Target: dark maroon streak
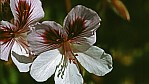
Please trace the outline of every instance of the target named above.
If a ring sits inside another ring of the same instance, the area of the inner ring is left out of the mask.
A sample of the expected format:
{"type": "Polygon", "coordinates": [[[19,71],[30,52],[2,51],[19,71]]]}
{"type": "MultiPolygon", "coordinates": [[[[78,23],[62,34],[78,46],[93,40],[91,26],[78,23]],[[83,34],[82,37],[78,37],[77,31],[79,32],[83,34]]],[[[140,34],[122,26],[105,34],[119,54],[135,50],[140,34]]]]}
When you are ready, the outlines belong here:
{"type": "Polygon", "coordinates": [[[85,24],[85,20],[83,18],[77,17],[76,17],[75,21],[73,21],[69,22],[69,24],[67,28],[66,27],[66,31],[68,35],[68,40],[69,40],[79,35],[80,34],[86,29],[85,24]]]}
{"type": "Polygon", "coordinates": [[[42,38],[43,36],[44,44],[50,44],[48,45],[57,44],[61,44],[64,40],[63,34],[62,36],[59,32],[61,31],[59,29],[59,31],[52,28],[48,28],[48,30],[44,32],[41,36],[42,38]]]}
{"type": "Polygon", "coordinates": [[[30,23],[28,21],[31,14],[33,10],[33,8],[31,11],[31,4],[27,3],[26,1],[22,1],[20,0],[18,3],[18,8],[16,5],[16,10],[18,13],[17,12],[17,17],[18,17],[16,25],[18,28],[18,30],[22,29],[27,23],[30,23]]]}
{"type": "Polygon", "coordinates": [[[66,41],[70,40],[74,37],[78,36],[80,34],[86,29],[85,24],[85,23],[84,19],[77,17],[76,20],[69,23],[68,28],[66,28],[66,31],[68,35],[67,39],[65,36],[64,38],[64,32],[60,32],[60,30],[56,30],[53,28],[49,28],[40,36],[43,37],[44,43],[45,44],[50,44],[48,45],[56,44],[60,44],[66,41]]]}
{"type": "Polygon", "coordinates": [[[11,39],[15,37],[15,32],[12,30],[6,27],[1,27],[0,30],[0,41],[4,44],[11,40],[13,40],[11,39]]]}

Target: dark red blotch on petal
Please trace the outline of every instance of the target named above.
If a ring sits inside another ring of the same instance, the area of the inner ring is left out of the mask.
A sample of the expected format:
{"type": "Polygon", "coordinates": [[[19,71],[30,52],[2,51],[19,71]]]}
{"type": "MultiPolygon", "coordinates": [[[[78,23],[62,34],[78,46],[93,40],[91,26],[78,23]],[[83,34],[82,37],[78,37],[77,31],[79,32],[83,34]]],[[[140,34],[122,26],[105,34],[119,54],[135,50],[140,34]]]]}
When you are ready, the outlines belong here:
{"type": "Polygon", "coordinates": [[[13,38],[15,37],[15,32],[12,30],[6,27],[0,27],[0,41],[4,44],[9,41],[13,38]]]}
{"type": "Polygon", "coordinates": [[[50,44],[48,45],[57,44],[61,44],[64,40],[64,38],[63,34],[59,33],[62,32],[60,30],[56,30],[53,28],[48,28],[48,30],[44,32],[41,36],[42,38],[43,36],[44,44],[50,44]]]}
{"type": "Polygon", "coordinates": [[[25,0],[19,0],[18,4],[18,8],[16,5],[16,11],[18,12],[17,15],[18,19],[16,24],[16,26],[17,24],[19,29],[24,27],[24,24],[25,26],[27,22],[30,23],[28,21],[31,14],[33,10],[32,8],[31,10],[31,4],[27,3],[25,0]]]}
{"type": "Polygon", "coordinates": [[[68,40],[72,39],[72,38],[76,37],[80,34],[86,29],[85,24],[85,20],[84,19],[80,17],[76,17],[74,21],[69,22],[69,24],[67,28],[66,27],[66,31],[68,35],[68,40]]]}

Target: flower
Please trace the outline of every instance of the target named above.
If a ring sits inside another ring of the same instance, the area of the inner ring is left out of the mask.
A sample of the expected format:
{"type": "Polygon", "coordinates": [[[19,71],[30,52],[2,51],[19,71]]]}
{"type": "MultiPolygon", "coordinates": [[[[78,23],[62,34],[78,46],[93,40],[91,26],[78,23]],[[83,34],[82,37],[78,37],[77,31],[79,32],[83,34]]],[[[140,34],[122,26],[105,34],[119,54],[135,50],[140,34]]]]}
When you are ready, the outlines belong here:
{"type": "Polygon", "coordinates": [[[112,60],[111,55],[105,53],[104,50],[93,45],[96,41],[96,31],[100,25],[101,20],[96,12],[90,9],[80,5],[78,5],[71,10],[66,17],[64,21],[64,27],[61,26],[57,23],[53,21],[45,21],[41,23],[34,25],[34,27],[35,27],[33,31],[29,33],[27,38],[33,53],[36,55],[38,55],[36,59],[33,61],[30,72],[31,76],[37,81],[40,82],[45,81],[55,73],[55,84],[60,84],[58,83],[65,84],[83,84],[83,79],[79,71],[80,64],[89,72],[94,74],[98,76],[102,76],[111,71],[112,69],[112,60]]]}
{"type": "Polygon", "coordinates": [[[7,21],[1,21],[0,24],[0,59],[7,61],[10,54],[12,59],[12,60],[18,68],[20,72],[25,72],[29,71],[29,67],[31,63],[25,63],[26,62],[30,60],[27,60],[23,59],[23,55],[25,57],[29,57],[31,61],[30,53],[31,55],[31,53],[29,49],[27,41],[26,42],[27,33],[30,29],[29,26],[33,24],[40,19],[44,17],[44,13],[42,8],[40,0],[10,0],[10,5],[12,13],[14,17],[14,21],[15,22],[11,23],[7,21]],[[22,63],[23,61],[24,63],[22,63]]]}

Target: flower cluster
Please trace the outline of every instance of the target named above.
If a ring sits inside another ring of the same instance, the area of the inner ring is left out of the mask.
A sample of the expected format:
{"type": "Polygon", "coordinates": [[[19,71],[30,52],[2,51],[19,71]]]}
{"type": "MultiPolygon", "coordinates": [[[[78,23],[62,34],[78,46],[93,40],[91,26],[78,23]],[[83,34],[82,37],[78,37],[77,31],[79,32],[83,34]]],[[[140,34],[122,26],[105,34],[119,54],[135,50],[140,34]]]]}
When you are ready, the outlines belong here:
{"type": "Polygon", "coordinates": [[[40,0],[10,0],[10,5],[14,18],[14,22],[11,23],[7,21],[1,21],[0,26],[0,59],[7,61],[10,54],[12,60],[18,68],[20,72],[26,72],[30,70],[31,75],[36,81],[41,82],[45,81],[55,73],[54,81],[55,79],[55,84],[83,84],[83,79],[79,71],[81,66],[82,66],[89,72],[94,74],[98,76],[103,76],[112,70],[112,60],[111,55],[105,53],[103,49],[93,45],[96,41],[96,30],[99,28],[101,19],[96,12],[90,9],[85,7],[86,6],[79,5],[73,8],[68,14],[64,20],[63,26],[53,21],[43,21],[42,23],[36,22],[45,16],[41,4],[40,0]]]}
{"type": "Polygon", "coordinates": [[[25,72],[29,71],[29,67],[31,64],[32,59],[31,54],[32,54],[29,48],[27,41],[27,34],[31,28],[28,27],[34,24],[39,20],[44,17],[44,12],[42,8],[41,3],[39,0],[10,0],[10,4],[11,10],[13,14],[14,18],[13,22],[9,23],[11,22],[5,21],[1,21],[0,26],[0,59],[7,61],[9,55],[11,56],[12,60],[18,68],[20,72],[25,72]],[[23,59],[22,55],[23,56],[28,57],[28,60],[23,59]]]}

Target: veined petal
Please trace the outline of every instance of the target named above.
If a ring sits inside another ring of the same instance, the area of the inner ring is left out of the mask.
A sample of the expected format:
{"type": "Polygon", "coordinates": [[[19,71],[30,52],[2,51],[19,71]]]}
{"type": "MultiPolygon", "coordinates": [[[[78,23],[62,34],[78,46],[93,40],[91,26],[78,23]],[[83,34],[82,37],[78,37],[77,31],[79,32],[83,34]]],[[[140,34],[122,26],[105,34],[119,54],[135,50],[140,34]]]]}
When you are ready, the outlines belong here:
{"type": "Polygon", "coordinates": [[[82,51],[85,51],[89,49],[91,46],[90,45],[86,43],[81,43],[79,44],[75,43],[77,44],[72,44],[71,46],[74,52],[75,52],[79,51],[75,49],[78,49],[82,51]]]}
{"type": "Polygon", "coordinates": [[[33,53],[38,54],[48,50],[55,49],[60,47],[62,42],[63,42],[63,40],[65,37],[65,32],[60,25],[53,21],[44,21],[43,23],[39,24],[38,24],[34,26],[36,29],[29,33],[27,39],[28,37],[28,41],[30,45],[33,52],[33,53]]]}
{"type": "Polygon", "coordinates": [[[0,27],[4,27],[10,29],[10,30],[14,30],[14,29],[16,26],[12,24],[7,21],[0,21],[0,27]]]}
{"type": "Polygon", "coordinates": [[[16,58],[14,60],[14,61],[17,60],[18,61],[17,64],[18,62],[26,64],[31,63],[32,63],[34,57],[30,55],[32,54],[31,53],[27,45],[24,41],[23,39],[19,38],[15,38],[16,41],[15,41],[11,51],[11,55],[16,58]]]}
{"type": "Polygon", "coordinates": [[[14,34],[13,36],[13,31],[15,27],[15,26],[10,23],[6,21],[1,21],[0,24],[0,59],[7,61],[8,59],[9,53],[10,55],[10,51],[12,47],[12,46],[14,43],[14,38],[13,40],[14,34]]]}
{"type": "Polygon", "coordinates": [[[14,34],[15,26],[12,24],[6,21],[1,21],[0,24],[0,39],[1,45],[11,41],[12,39],[13,37],[14,39],[14,34]]]}
{"type": "Polygon", "coordinates": [[[64,27],[68,35],[68,39],[72,39],[71,40],[79,42],[80,40],[82,41],[86,41],[88,40],[84,39],[92,36],[95,35],[95,32],[100,25],[100,20],[101,20],[97,13],[94,11],[90,9],[80,5],[79,5],[75,7],[69,12],[64,21],[64,27]]]}
{"type": "Polygon", "coordinates": [[[82,52],[79,48],[75,49],[78,50],[77,54],[79,55],[75,57],[77,58],[77,59],[84,68],[89,72],[94,74],[98,76],[103,76],[112,70],[112,59],[111,55],[105,53],[103,49],[102,51],[102,49],[95,46],[92,46],[94,47],[90,47],[87,51],[82,52]]]}
{"type": "Polygon", "coordinates": [[[80,40],[80,41],[77,42],[74,42],[71,40],[71,43],[72,43],[72,48],[74,52],[77,52],[77,50],[76,49],[78,49],[81,50],[81,52],[84,52],[89,49],[95,42],[96,41],[96,32],[95,32],[95,35],[92,36],[88,38],[85,38],[86,37],[82,38],[83,41],[80,40]],[[84,40],[83,40],[84,39],[84,40]]]}
{"type": "Polygon", "coordinates": [[[64,73],[63,73],[59,75],[59,70],[60,70],[62,65],[60,65],[59,69],[58,67],[55,73],[55,78],[54,76],[55,84],[83,84],[83,79],[80,73],[79,72],[79,71],[76,65],[73,63],[70,64],[69,60],[67,64],[69,65],[67,65],[65,70],[64,73]]]}
{"type": "Polygon", "coordinates": [[[17,67],[20,72],[28,72],[30,67],[31,63],[20,63],[12,54],[11,56],[12,60],[17,67]]]}
{"type": "Polygon", "coordinates": [[[88,49],[89,47],[93,45],[96,41],[96,32],[93,33],[95,34],[89,37],[81,37],[81,39],[77,38],[73,40],[69,41],[74,45],[76,45],[73,47],[79,47],[83,49],[84,50],[88,49]],[[83,47],[82,48],[82,46],[83,46],[83,47]]]}
{"type": "Polygon", "coordinates": [[[41,1],[39,0],[10,0],[10,6],[14,17],[15,23],[20,28],[24,27],[26,24],[29,25],[40,19],[44,17],[44,12],[41,5],[41,1]]]}
{"type": "Polygon", "coordinates": [[[19,70],[21,72],[28,72],[29,70],[30,64],[31,66],[32,58],[28,56],[31,54],[29,54],[29,50],[25,49],[27,48],[22,46],[24,45],[19,44],[21,43],[19,42],[16,40],[15,39],[14,45],[12,47],[11,52],[11,56],[12,60],[19,70]]]}
{"type": "Polygon", "coordinates": [[[7,61],[8,61],[8,58],[10,54],[10,51],[14,43],[14,40],[10,40],[10,41],[5,43],[4,45],[3,42],[0,41],[0,59],[7,61]]]}
{"type": "MultiPolygon", "coordinates": [[[[29,53],[30,54],[28,49],[26,44],[26,46],[22,46],[24,45],[18,40],[21,38],[16,38],[16,42],[15,40],[14,44],[12,48],[12,51],[18,54],[19,55],[23,55],[27,57],[29,57],[29,53]]],[[[22,40],[22,42],[23,42],[23,41],[22,40]]]]}
{"type": "Polygon", "coordinates": [[[31,67],[30,75],[31,73],[31,75],[36,81],[41,82],[45,81],[54,74],[56,67],[59,63],[61,60],[62,56],[59,51],[58,49],[54,49],[56,50],[51,50],[40,54],[34,61],[31,67]]]}

